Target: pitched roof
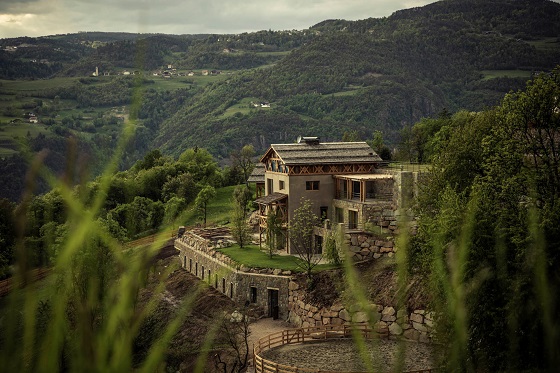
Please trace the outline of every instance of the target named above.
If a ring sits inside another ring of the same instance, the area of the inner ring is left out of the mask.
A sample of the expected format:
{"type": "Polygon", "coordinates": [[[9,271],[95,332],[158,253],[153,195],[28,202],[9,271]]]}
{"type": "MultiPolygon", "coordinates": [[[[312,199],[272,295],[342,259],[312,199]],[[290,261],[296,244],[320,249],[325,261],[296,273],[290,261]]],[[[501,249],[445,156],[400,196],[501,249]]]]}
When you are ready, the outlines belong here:
{"type": "Polygon", "coordinates": [[[266,196],[259,198],[254,201],[255,203],[260,204],[266,205],[279,201],[288,197],[288,195],[281,193],[275,192],[266,196]]]}
{"type": "Polygon", "coordinates": [[[366,142],[343,142],[321,143],[312,144],[303,142],[302,143],[284,144],[273,144],[261,159],[261,163],[273,152],[287,165],[326,164],[376,163],[383,161],[366,142]]]}
{"type": "Polygon", "coordinates": [[[247,180],[247,182],[252,183],[256,183],[260,182],[264,183],[265,179],[264,174],[265,176],[265,165],[262,163],[257,163],[254,168],[252,172],[249,176],[247,180]]]}

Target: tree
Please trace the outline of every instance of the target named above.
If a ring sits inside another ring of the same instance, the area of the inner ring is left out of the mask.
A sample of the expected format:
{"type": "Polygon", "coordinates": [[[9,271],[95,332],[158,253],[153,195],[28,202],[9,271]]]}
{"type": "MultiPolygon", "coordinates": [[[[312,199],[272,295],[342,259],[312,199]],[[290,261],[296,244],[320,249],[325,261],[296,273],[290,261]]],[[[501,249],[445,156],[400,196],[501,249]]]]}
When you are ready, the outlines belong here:
{"type": "Polygon", "coordinates": [[[267,213],[266,230],[266,250],[270,257],[271,258],[276,251],[280,248],[281,240],[283,239],[282,226],[282,218],[278,215],[278,211],[270,207],[267,213]]]}
{"type": "Polygon", "coordinates": [[[434,304],[441,305],[442,340],[450,346],[450,360],[455,370],[516,371],[530,369],[553,369],[560,364],[556,348],[560,342],[560,323],[554,316],[560,313],[560,305],[555,294],[560,285],[557,269],[560,264],[560,230],[557,223],[560,219],[560,109],[560,69],[541,75],[528,84],[525,91],[508,94],[497,108],[476,114],[457,113],[431,137],[433,153],[433,171],[419,201],[419,234],[412,239],[411,258],[412,270],[419,270],[433,285],[434,304]]]}
{"type": "Polygon", "coordinates": [[[246,145],[238,152],[232,153],[233,168],[238,168],[242,171],[243,175],[243,179],[247,187],[249,186],[247,181],[254,167],[253,159],[256,153],[253,145],[246,145]]]}
{"type": "Polygon", "coordinates": [[[251,242],[251,230],[247,221],[247,205],[251,198],[252,194],[248,188],[240,185],[235,188],[233,194],[234,202],[232,220],[232,235],[239,245],[242,248],[251,242]]]}
{"type": "Polygon", "coordinates": [[[13,260],[13,248],[16,237],[16,228],[14,220],[14,216],[15,204],[14,204],[6,199],[0,199],[0,279],[7,275],[9,267],[13,260]]]}
{"type": "Polygon", "coordinates": [[[299,259],[297,263],[306,273],[309,279],[311,279],[312,269],[318,264],[321,259],[321,255],[316,253],[315,243],[314,228],[320,225],[320,220],[313,211],[312,201],[302,197],[299,207],[294,210],[293,216],[289,223],[289,230],[290,248],[292,252],[295,252],[299,259]]]}
{"type": "Polygon", "coordinates": [[[215,364],[216,368],[221,370],[225,373],[235,373],[245,371],[249,360],[249,339],[250,333],[249,324],[250,324],[248,316],[238,311],[234,311],[229,318],[223,318],[220,328],[220,334],[225,340],[225,344],[234,354],[234,360],[229,371],[227,362],[223,361],[220,352],[215,356],[216,360],[215,364]]]}
{"type": "Polygon", "coordinates": [[[380,157],[384,160],[391,160],[391,150],[384,143],[383,136],[381,132],[381,131],[376,130],[373,135],[373,139],[370,141],[368,141],[368,143],[380,157]]]}
{"type": "Polygon", "coordinates": [[[202,215],[204,228],[206,227],[207,219],[207,209],[209,201],[216,197],[216,192],[215,188],[209,185],[205,185],[200,191],[197,196],[195,200],[195,205],[198,210],[202,215]]]}
{"type": "Polygon", "coordinates": [[[342,138],[342,142],[354,142],[359,141],[359,136],[357,131],[356,130],[353,130],[349,131],[345,131],[343,134],[342,138]]]}
{"type": "Polygon", "coordinates": [[[184,172],[188,172],[198,183],[205,184],[209,184],[215,187],[220,185],[218,166],[210,153],[205,149],[196,147],[194,148],[188,149],[180,155],[177,164],[178,169],[184,172]]]}

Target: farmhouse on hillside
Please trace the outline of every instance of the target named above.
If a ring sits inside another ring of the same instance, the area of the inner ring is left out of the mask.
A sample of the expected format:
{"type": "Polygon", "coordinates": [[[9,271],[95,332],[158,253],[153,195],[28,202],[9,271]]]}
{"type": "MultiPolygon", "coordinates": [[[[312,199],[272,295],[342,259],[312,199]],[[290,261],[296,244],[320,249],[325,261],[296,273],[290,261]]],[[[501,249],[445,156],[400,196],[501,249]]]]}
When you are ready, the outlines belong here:
{"type": "Polygon", "coordinates": [[[315,231],[316,252],[321,254],[323,238],[333,224],[342,224],[347,234],[363,232],[368,224],[393,233],[397,228],[396,217],[405,197],[413,192],[411,188],[401,188],[403,181],[413,178],[413,173],[391,172],[386,169],[386,164],[366,142],[321,142],[317,137],[301,137],[296,144],[272,144],[259,161],[265,167],[256,167],[248,181],[256,184],[260,235],[261,239],[267,228],[267,215],[271,209],[282,219],[284,231],[282,248],[291,253],[287,231],[287,226],[303,197],[313,204],[314,213],[323,221],[323,227],[318,227],[315,231]]]}

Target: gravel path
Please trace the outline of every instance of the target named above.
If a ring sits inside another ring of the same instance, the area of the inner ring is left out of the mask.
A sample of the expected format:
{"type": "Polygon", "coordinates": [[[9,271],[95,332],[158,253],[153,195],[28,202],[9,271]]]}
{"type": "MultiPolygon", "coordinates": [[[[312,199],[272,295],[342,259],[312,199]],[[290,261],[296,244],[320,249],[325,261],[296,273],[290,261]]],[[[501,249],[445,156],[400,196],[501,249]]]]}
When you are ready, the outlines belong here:
{"type": "MultiPolygon", "coordinates": [[[[249,325],[250,334],[248,339],[249,343],[249,347],[252,355],[254,345],[259,339],[267,336],[274,333],[293,328],[293,326],[286,322],[281,320],[274,320],[271,318],[263,318],[249,325]]],[[[255,372],[251,361],[247,372],[250,373],[255,372]]]]}

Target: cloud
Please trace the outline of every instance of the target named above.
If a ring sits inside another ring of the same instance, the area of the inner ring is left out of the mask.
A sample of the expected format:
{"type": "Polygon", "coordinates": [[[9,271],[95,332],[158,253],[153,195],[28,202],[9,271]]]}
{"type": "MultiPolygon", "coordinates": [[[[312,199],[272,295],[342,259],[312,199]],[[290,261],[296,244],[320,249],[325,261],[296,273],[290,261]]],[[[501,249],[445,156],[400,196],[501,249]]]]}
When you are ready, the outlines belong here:
{"type": "Polygon", "coordinates": [[[35,36],[82,31],[105,31],[154,32],[180,34],[191,33],[238,33],[255,31],[265,29],[282,30],[307,28],[326,19],[345,19],[352,20],[387,16],[396,10],[412,6],[424,5],[432,1],[412,0],[396,1],[382,0],[246,0],[241,2],[229,0],[96,0],[0,0],[0,16],[8,20],[19,20],[15,22],[1,22],[0,27],[0,37],[24,36],[35,36]],[[30,14],[36,18],[21,17],[30,14]]]}

